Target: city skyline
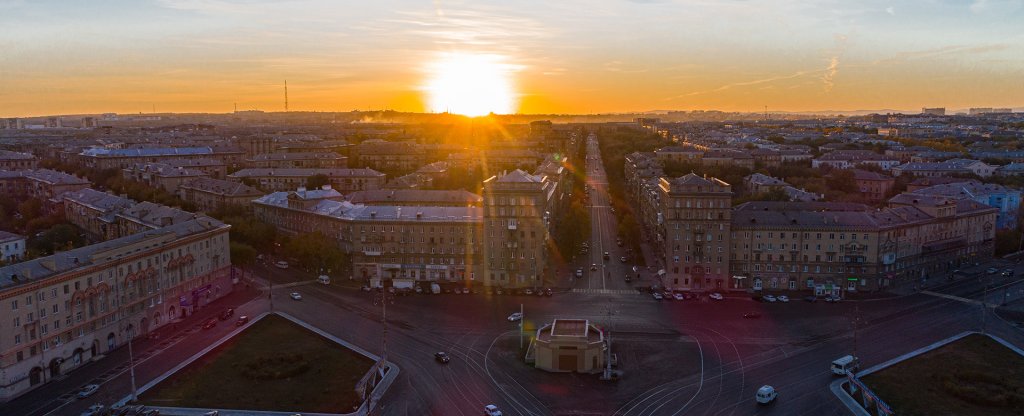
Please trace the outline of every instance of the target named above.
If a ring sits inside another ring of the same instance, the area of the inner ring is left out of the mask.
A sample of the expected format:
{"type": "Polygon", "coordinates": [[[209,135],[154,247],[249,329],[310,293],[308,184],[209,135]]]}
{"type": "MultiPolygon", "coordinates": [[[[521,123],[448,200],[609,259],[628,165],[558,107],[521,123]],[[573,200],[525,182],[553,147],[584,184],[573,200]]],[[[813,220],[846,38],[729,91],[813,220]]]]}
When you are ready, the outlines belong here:
{"type": "Polygon", "coordinates": [[[826,2],[787,2],[620,1],[595,4],[524,2],[513,5],[495,3],[390,1],[344,7],[318,0],[286,2],[200,0],[180,1],[166,0],[140,3],[113,1],[96,4],[0,1],[0,24],[10,29],[0,36],[0,73],[7,82],[0,96],[0,115],[9,117],[83,113],[194,112],[226,113],[236,108],[284,111],[284,82],[288,79],[290,111],[394,110],[416,112],[495,113],[615,113],[666,110],[780,111],[803,112],[842,110],[996,107],[1024,106],[1024,85],[1016,81],[1024,72],[1024,34],[1016,25],[1024,13],[1021,1],[1000,1],[895,3],[872,1],[849,5],[826,2]]]}

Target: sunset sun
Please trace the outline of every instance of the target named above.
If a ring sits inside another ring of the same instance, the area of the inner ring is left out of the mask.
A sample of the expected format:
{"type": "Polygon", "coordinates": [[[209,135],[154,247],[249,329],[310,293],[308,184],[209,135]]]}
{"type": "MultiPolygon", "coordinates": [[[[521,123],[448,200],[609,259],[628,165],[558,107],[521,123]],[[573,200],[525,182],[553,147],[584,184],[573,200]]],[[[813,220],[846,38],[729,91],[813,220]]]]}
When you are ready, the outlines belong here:
{"type": "Polygon", "coordinates": [[[427,80],[424,87],[430,112],[447,112],[471,116],[481,116],[490,113],[507,114],[516,112],[516,96],[513,86],[512,77],[515,67],[505,61],[501,55],[484,54],[448,53],[441,56],[427,67],[427,80]]]}

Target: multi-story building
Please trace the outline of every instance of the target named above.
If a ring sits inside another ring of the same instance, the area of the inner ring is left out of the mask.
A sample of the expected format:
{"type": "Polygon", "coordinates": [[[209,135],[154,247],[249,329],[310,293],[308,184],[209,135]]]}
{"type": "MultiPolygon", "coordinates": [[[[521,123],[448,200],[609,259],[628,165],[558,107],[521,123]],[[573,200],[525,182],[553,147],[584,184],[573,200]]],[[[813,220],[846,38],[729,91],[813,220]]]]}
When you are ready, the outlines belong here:
{"type": "Polygon", "coordinates": [[[397,171],[413,171],[425,163],[425,152],[422,146],[413,142],[392,142],[376,139],[364,141],[353,147],[359,167],[374,169],[392,172],[397,171]]]}
{"type": "Polygon", "coordinates": [[[143,163],[141,164],[135,164],[122,170],[122,174],[124,178],[133,181],[143,183],[155,188],[162,189],[172,194],[176,194],[180,186],[185,183],[190,182],[199,178],[204,178],[209,176],[206,172],[196,169],[181,167],[175,167],[168,164],[160,163],[143,163]]]}
{"type": "Polygon", "coordinates": [[[731,224],[731,185],[716,178],[705,178],[692,173],[675,179],[660,178],[661,226],[659,230],[659,240],[663,242],[665,273],[661,278],[666,287],[679,290],[720,290],[729,287],[729,266],[730,250],[729,239],[731,224]]]}
{"type": "Polygon", "coordinates": [[[97,191],[91,188],[85,188],[80,190],[69,192],[63,194],[64,215],[66,220],[84,230],[94,237],[104,240],[111,239],[122,234],[116,230],[116,215],[137,203],[133,200],[104,192],[97,191]]]}
{"type": "Polygon", "coordinates": [[[468,285],[473,283],[480,257],[482,212],[480,207],[462,206],[434,206],[364,205],[341,201],[341,194],[331,189],[299,191],[273,193],[253,201],[254,215],[260,220],[273,225],[285,233],[293,234],[321,232],[338,242],[339,247],[350,254],[352,263],[351,277],[367,281],[370,285],[379,287],[383,281],[390,280],[394,285],[407,287],[415,282],[447,282],[468,285]]]}
{"type": "Polygon", "coordinates": [[[937,177],[948,176],[956,174],[974,174],[980,177],[988,177],[993,175],[996,171],[997,166],[989,165],[979,160],[963,159],[952,159],[942,162],[924,162],[918,163],[912,162],[892,167],[892,171],[893,175],[898,176],[905,174],[921,177],[937,177]]]}
{"type": "Polygon", "coordinates": [[[518,169],[504,175],[492,177],[484,181],[483,235],[485,240],[484,281],[486,286],[507,287],[536,287],[543,285],[543,277],[548,273],[547,266],[550,223],[552,219],[548,207],[557,184],[543,176],[530,174],[518,169]]]}
{"type": "Polygon", "coordinates": [[[4,150],[0,150],[0,170],[7,170],[11,171],[22,170],[33,170],[37,168],[38,162],[38,158],[32,154],[26,153],[15,152],[4,150]]]}
{"type": "Polygon", "coordinates": [[[244,156],[244,151],[240,149],[232,149],[205,147],[136,148],[116,148],[94,147],[83,150],[77,157],[79,163],[87,167],[97,169],[124,169],[136,164],[150,162],[168,163],[196,158],[211,158],[229,166],[237,166],[241,163],[244,156]]]}
{"type": "Polygon", "coordinates": [[[256,168],[272,168],[276,169],[287,168],[343,168],[347,167],[347,158],[336,153],[331,152],[321,153],[308,152],[298,153],[292,153],[269,153],[256,155],[247,159],[244,163],[245,167],[256,168]]]}
{"type": "Polygon", "coordinates": [[[232,290],[228,233],[230,227],[206,216],[185,222],[55,254],[50,256],[0,267],[0,302],[5,312],[0,324],[0,386],[0,400],[8,400],[111,352],[136,336],[145,334],[189,314],[232,290]]]}
{"type": "Polygon", "coordinates": [[[944,197],[956,200],[968,199],[999,210],[996,222],[997,229],[1013,229],[1017,227],[1017,220],[1020,208],[1021,198],[1021,192],[996,184],[986,184],[975,182],[966,182],[936,185],[913,191],[913,195],[924,195],[944,197]]]}
{"type": "Polygon", "coordinates": [[[852,169],[854,180],[860,192],[867,202],[874,203],[884,201],[895,185],[895,179],[889,176],[875,172],[858,169],[852,169]]]}
{"type": "Polygon", "coordinates": [[[182,199],[195,205],[197,210],[208,212],[231,206],[241,207],[249,209],[251,201],[265,194],[258,189],[238,182],[208,178],[199,178],[179,186],[179,194],[182,199]]]}
{"type": "Polygon", "coordinates": [[[786,182],[780,179],[759,173],[754,173],[744,178],[746,189],[749,193],[754,194],[769,192],[775,190],[783,190],[790,185],[786,182]]]}
{"type": "Polygon", "coordinates": [[[812,160],[812,167],[817,168],[825,166],[841,169],[852,168],[862,164],[875,165],[887,171],[900,164],[900,160],[892,157],[876,153],[869,150],[836,150],[812,160]]]}
{"type": "Polygon", "coordinates": [[[347,195],[346,199],[353,204],[374,205],[417,206],[482,206],[482,197],[473,193],[463,190],[387,190],[358,191],[347,195]]]}
{"type": "Polygon", "coordinates": [[[305,186],[309,177],[320,175],[326,176],[333,188],[341,192],[353,192],[357,191],[382,189],[386,182],[386,174],[370,169],[324,169],[302,168],[274,169],[254,168],[240,170],[228,176],[229,180],[243,181],[248,180],[264,191],[284,191],[305,186]]]}
{"type": "Polygon", "coordinates": [[[26,237],[24,236],[4,231],[0,231],[0,263],[7,263],[20,261],[25,256],[26,244],[26,237]]]}
{"type": "Polygon", "coordinates": [[[227,165],[223,162],[219,160],[210,158],[198,157],[179,160],[173,160],[165,162],[168,165],[174,167],[180,167],[188,169],[197,170],[204,172],[210,177],[214,179],[225,179],[227,170],[227,165]]]}

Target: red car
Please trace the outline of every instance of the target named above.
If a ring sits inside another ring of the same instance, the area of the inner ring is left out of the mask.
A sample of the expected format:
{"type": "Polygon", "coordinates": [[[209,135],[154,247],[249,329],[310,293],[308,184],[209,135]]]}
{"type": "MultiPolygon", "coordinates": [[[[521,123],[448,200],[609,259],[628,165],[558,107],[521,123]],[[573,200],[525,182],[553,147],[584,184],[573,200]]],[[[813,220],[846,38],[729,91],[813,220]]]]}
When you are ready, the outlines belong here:
{"type": "Polygon", "coordinates": [[[202,327],[204,329],[210,329],[216,326],[218,322],[219,321],[215,318],[211,318],[205,322],[202,327]]]}

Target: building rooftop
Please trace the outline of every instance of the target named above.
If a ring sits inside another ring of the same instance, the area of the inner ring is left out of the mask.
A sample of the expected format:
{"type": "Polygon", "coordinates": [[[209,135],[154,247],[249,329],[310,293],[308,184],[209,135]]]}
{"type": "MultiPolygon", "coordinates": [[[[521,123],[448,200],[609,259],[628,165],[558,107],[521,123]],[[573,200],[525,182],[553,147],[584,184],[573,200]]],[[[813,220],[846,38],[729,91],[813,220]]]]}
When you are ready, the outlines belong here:
{"type": "Polygon", "coordinates": [[[227,228],[227,225],[208,217],[201,217],[184,222],[153,230],[148,230],[128,236],[58,253],[48,256],[6,266],[0,268],[0,290],[18,285],[37,281],[73,270],[115,261],[121,257],[143,250],[169,244],[183,237],[219,228],[227,228]],[[147,242],[143,247],[138,245],[143,242],[147,242]]]}
{"type": "Polygon", "coordinates": [[[154,157],[165,156],[188,155],[211,155],[215,151],[210,147],[182,147],[160,148],[141,148],[113,149],[96,147],[83,150],[79,155],[91,157],[154,157]]]}
{"type": "Polygon", "coordinates": [[[0,230],[0,243],[5,243],[7,242],[26,239],[25,236],[9,232],[0,230]]]}
{"type": "Polygon", "coordinates": [[[35,158],[35,156],[29,153],[16,152],[5,150],[0,150],[0,160],[30,160],[35,158]]]}
{"type": "Polygon", "coordinates": [[[181,189],[192,189],[231,197],[250,196],[259,196],[265,193],[256,188],[238,182],[208,178],[198,178],[181,185],[181,189]]]}
{"type": "Polygon", "coordinates": [[[46,169],[24,171],[23,177],[46,183],[58,185],[79,184],[90,184],[87,180],[74,175],[54,170],[46,169]]]}
{"type": "Polygon", "coordinates": [[[108,193],[95,190],[91,188],[85,188],[81,190],[66,192],[61,195],[65,200],[70,200],[105,212],[123,209],[135,205],[135,201],[127,198],[108,193]]]}
{"type": "Polygon", "coordinates": [[[290,153],[271,153],[255,155],[249,161],[253,162],[268,161],[301,160],[335,160],[346,159],[345,157],[336,153],[322,152],[294,152],[290,153]]]}
{"type": "Polygon", "coordinates": [[[405,203],[420,202],[428,205],[435,203],[472,205],[482,203],[482,197],[473,193],[463,190],[365,190],[351,193],[346,199],[355,204],[366,204],[370,205],[382,203],[391,203],[400,202],[405,203]]]}
{"type": "Polygon", "coordinates": [[[249,168],[242,169],[228,176],[231,177],[264,177],[269,176],[292,177],[308,177],[321,174],[330,177],[384,177],[385,174],[372,169],[362,168],[283,168],[279,169],[269,168],[249,168]]]}

